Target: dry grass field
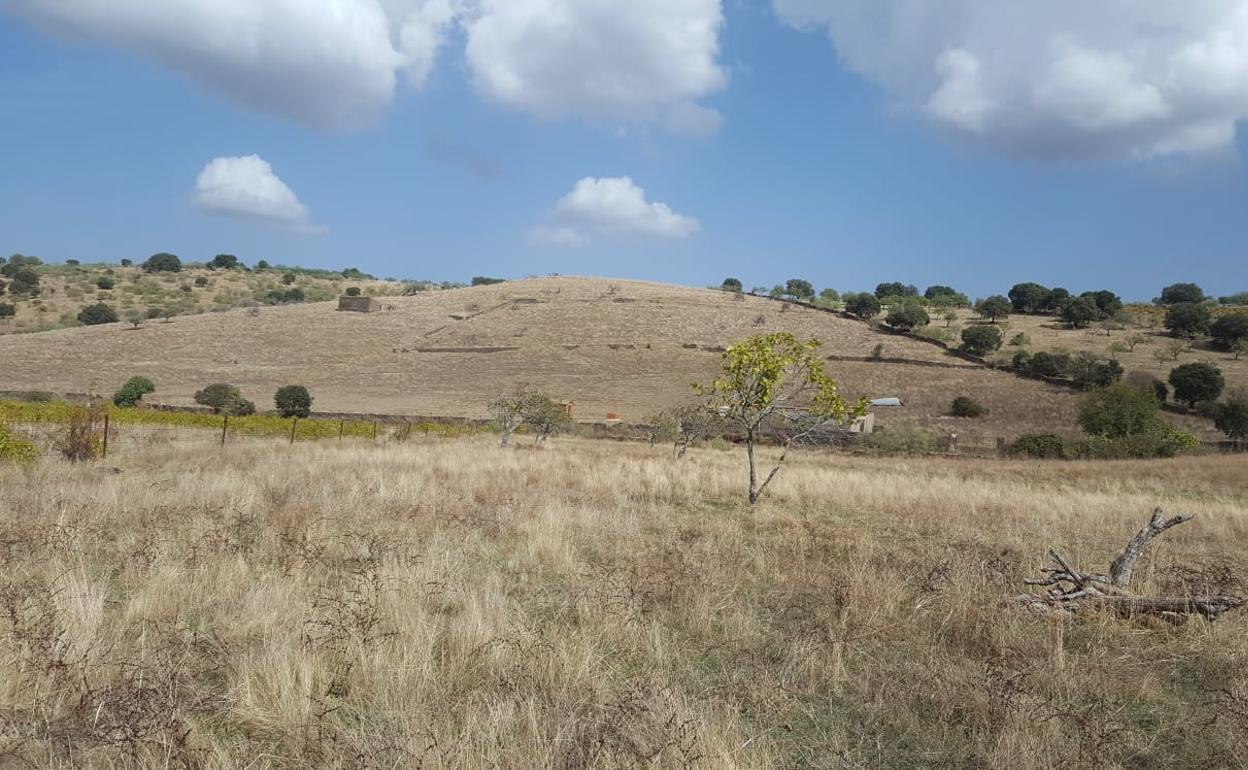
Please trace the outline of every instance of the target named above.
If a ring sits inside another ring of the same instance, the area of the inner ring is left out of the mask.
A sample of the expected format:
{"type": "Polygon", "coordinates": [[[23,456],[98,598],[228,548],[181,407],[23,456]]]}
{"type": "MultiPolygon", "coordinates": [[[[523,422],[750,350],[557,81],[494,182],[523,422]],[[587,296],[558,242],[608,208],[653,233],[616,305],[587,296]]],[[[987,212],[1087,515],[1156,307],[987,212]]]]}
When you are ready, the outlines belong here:
{"type": "Polygon", "coordinates": [[[1248,559],[1248,478],[1240,457],[1092,464],[859,458],[798,452],[759,507],[746,507],[741,451],[695,450],[678,463],[661,447],[560,440],[540,450],[501,450],[484,438],[407,444],[243,442],[221,450],[175,444],[128,448],[97,467],[45,459],[33,467],[0,469],[0,767],[73,768],[937,768],[1248,768],[1248,611],[1179,625],[1094,615],[1065,620],[1001,606],[1057,547],[1081,565],[1102,568],[1158,504],[1199,518],[1158,540],[1135,578],[1143,590],[1174,593],[1245,590],[1248,559]]]}
{"type": "Polygon", "coordinates": [[[318,411],[482,417],[490,400],[524,385],[542,388],[554,398],[574,402],[577,419],[601,420],[611,413],[635,422],[692,397],[691,383],[710,379],[718,369],[722,348],[753,334],[782,330],[822,340],[825,354],[837,357],[828,367],[850,396],[901,396],[906,408],[878,415],[885,424],[908,422],[984,437],[1073,429],[1076,397],[1068,391],[978,367],[925,343],[872,331],[867,325],[833,315],[756,298],[654,283],[566,277],[533,279],[384,300],[392,311],[369,314],[339,312],[329,303],[230,311],[151,322],[137,330],[108,325],[5,338],[0,345],[0,390],[111,393],[132,375],[150,376],[158,388],[149,401],[190,405],[194,391],[213,381],[232,382],[264,410],[277,387],[298,382],[310,388],[318,411]],[[967,394],[990,408],[988,417],[971,422],[944,417],[953,397],[967,394]],[[910,363],[872,361],[878,345],[880,355],[910,363]]]}
{"type": "Polygon", "coordinates": [[[138,266],[92,265],[48,265],[39,267],[41,294],[36,298],[2,296],[0,302],[14,303],[16,314],[11,318],[0,318],[0,335],[38,332],[78,326],[77,315],[82,307],[102,302],[113,308],[123,320],[129,312],[167,312],[172,315],[192,315],[233,309],[244,303],[256,303],[270,291],[299,288],[312,300],[324,300],[340,295],[347,286],[359,287],[364,294],[379,296],[395,295],[401,293],[401,284],[391,281],[333,278],[299,272],[293,284],[283,284],[284,270],[263,271],[217,270],[188,266],[179,272],[147,274],[138,266]],[[110,288],[100,288],[101,279],[113,282],[110,288]]]}

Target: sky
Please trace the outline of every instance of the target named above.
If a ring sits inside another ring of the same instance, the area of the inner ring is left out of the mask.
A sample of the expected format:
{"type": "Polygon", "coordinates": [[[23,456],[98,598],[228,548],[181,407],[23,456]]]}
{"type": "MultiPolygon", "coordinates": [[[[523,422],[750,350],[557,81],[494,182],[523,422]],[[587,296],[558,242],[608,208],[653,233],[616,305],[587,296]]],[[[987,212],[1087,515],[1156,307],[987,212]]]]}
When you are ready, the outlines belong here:
{"type": "Polygon", "coordinates": [[[168,251],[195,262],[230,252],[245,261],[330,268],[356,267],[383,277],[463,281],[473,276],[596,275],[711,286],[735,276],[749,287],[805,277],[819,287],[867,291],[883,281],[952,285],[974,297],[1003,292],[1022,280],[1080,290],[1110,288],[1130,299],[1151,299],[1166,284],[1195,280],[1214,296],[1248,290],[1248,144],[1238,127],[1248,115],[1248,0],[1016,0],[394,0],[5,0],[0,5],[0,252],[38,255],[47,261],[114,261],[168,251]]]}

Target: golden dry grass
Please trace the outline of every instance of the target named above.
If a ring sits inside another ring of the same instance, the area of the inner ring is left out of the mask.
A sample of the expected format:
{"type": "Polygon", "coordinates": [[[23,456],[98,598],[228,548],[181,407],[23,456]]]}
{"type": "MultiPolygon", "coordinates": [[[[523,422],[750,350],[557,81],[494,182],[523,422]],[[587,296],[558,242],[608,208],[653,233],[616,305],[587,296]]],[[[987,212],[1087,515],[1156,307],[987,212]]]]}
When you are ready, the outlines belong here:
{"type": "Polygon", "coordinates": [[[611,412],[635,422],[692,397],[691,383],[711,379],[721,362],[718,350],[755,333],[784,330],[823,341],[825,354],[866,360],[880,346],[885,357],[940,364],[950,368],[862,361],[833,361],[828,368],[849,396],[901,396],[908,405],[902,410],[879,415],[884,422],[913,422],[986,437],[1073,428],[1076,397],[1064,390],[977,367],[924,343],[880,333],[857,321],[755,298],[654,283],[581,278],[544,278],[385,300],[397,309],[375,314],[339,313],[330,303],[263,309],[254,317],[242,310],[181,318],[131,331],[117,326],[84,328],[7,338],[0,345],[0,389],[111,393],[129,377],[141,374],[154,380],[159,390],[148,400],[189,405],[194,391],[215,380],[233,382],[264,410],[278,387],[296,382],[311,388],[318,411],[482,417],[490,400],[521,385],[539,387],[559,399],[573,401],[578,419],[602,420],[611,412]],[[956,395],[971,395],[990,409],[988,418],[972,422],[943,418],[956,395]]]}
{"type": "Polygon", "coordinates": [[[387,445],[242,443],[221,451],[175,444],[128,448],[102,466],[68,466],[52,459],[28,469],[0,468],[0,764],[53,768],[796,768],[1132,768],[1248,766],[1248,612],[1179,627],[1104,617],[1058,620],[1000,608],[1056,546],[1082,565],[1103,567],[1155,504],[1200,517],[1159,541],[1136,578],[1142,589],[1163,592],[1243,590],[1248,559],[1248,476],[1239,457],[1091,464],[857,458],[798,452],[758,509],[745,507],[741,452],[701,449],[674,463],[666,448],[563,440],[540,450],[506,450],[477,440],[387,445]]]}

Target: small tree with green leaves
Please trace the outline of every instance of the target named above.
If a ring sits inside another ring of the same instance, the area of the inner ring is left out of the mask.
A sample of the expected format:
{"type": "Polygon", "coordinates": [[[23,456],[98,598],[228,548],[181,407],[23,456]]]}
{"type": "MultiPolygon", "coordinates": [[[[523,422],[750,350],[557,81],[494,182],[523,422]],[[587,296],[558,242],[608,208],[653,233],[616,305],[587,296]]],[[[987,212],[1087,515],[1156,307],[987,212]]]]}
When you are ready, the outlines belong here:
{"type": "Polygon", "coordinates": [[[274,399],[275,405],[282,417],[287,418],[297,417],[306,418],[310,416],[313,399],[307,388],[301,385],[290,385],[280,388],[275,394],[274,399]]]}
{"type": "Polygon", "coordinates": [[[697,391],[704,399],[704,407],[723,418],[730,427],[739,431],[745,439],[749,474],[748,501],[755,504],[782,467],[791,447],[829,424],[841,424],[865,414],[868,403],[862,401],[851,408],[840,394],[837,384],[824,371],[824,362],[818,355],[819,342],[813,339],[803,344],[788,331],[751,337],[728,348],[722,358],[722,376],[707,386],[697,386],[697,391]],[[756,457],[756,445],[765,432],[773,434],[780,440],[783,449],[777,462],[760,483],[756,457]]]}
{"type": "Polygon", "coordinates": [[[175,255],[167,253],[157,253],[148,258],[142,265],[142,269],[146,272],[150,273],[167,272],[180,272],[182,268],[181,260],[175,255]]]}
{"type": "Polygon", "coordinates": [[[980,300],[975,306],[975,311],[982,317],[987,319],[994,324],[999,320],[1006,318],[1010,315],[1013,305],[1005,296],[995,295],[980,300]]]}
{"type": "Polygon", "coordinates": [[[981,357],[1002,347],[1003,335],[998,327],[989,325],[975,325],[962,330],[962,349],[972,355],[981,357]]]}
{"type": "Polygon", "coordinates": [[[1210,308],[1203,303],[1181,302],[1168,306],[1164,321],[1164,327],[1176,337],[1193,338],[1209,333],[1212,322],[1210,308]]]}
{"type": "Polygon", "coordinates": [[[1108,387],[1089,393],[1080,404],[1078,419],[1083,430],[1090,435],[1114,439],[1145,434],[1156,430],[1162,421],[1159,404],[1154,393],[1145,388],[1129,383],[1116,383],[1108,387]]]}
{"type": "Polygon", "coordinates": [[[0,319],[5,319],[14,317],[16,314],[16,306],[11,303],[0,303],[0,319]]]}
{"type": "Polygon", "coordinates": [[[905,331],[911,331],[916,328],[930,324],[930,318],[926,310],[918,304],[913,302],[905,302],[891,308],[886,320],[888,326],[905,331]]]}
{"type": "Polygon", "coordinates": [[[1210,325],[1210,332],[1215,344],[1225,349],[1233,351],[1236,342],[1248,341],[1248,313],[1236,313],[1220,317],[1210,325]]]}
{"type": "Polygon", "coordinates": [[[1100,311],[1094,299],[1088,295],[1075,298],[1069,298],[1062,303],[1059,310],[1059,315],[1061,319],[1075,328],[1085,328],[1100,319],[1100,311]]]}
{"type": "Polygon", "coordinates": [[[218,383],[207,386],[194,394],[194,402],[211,408],[214,414],[223,414],[241,416],[254,413],[255,408],[253,403],[242,397],[240,390],[235,386],[223,383],[218,383]]]}
{"type": "Polygon", "coordinates": [[[812,283],[803,279],[794,278],[787,281],[785,287],[785,295],[798,300],[806,301],[814,298],[815,292],[812,283]]]}
{"type": "Polygon", "coordinates": [[[1192,407],[1201,402],[1216,400],[1221,394],[1225,384],[1222,372],[1217,366],[1209,363],[1197,362],[1178,366],[1170,372],[1169,381],[1174,390],[1175,399],[1192,407]]]}
{"type": "Polygon", "coordinates": [[[721,285],[721,290],[726,292],[739,293],[743,292],[743,284],[739,279],[732,277],[724,279],[721,285]]]}
{"type": "Polygon", "coordinates": [[[1240,445],[1248,440],[1248,390],[1241,389],[1232,393],[1225,402],[1217,405],[1214,410],[1214,418],[1216,427],[1220,430],[1231,440],[1240,445]]]}
{"type": "Polygon", "coordinates": [[[860,293],[845,296],[845,311],[864,320],[869,320],[878,316],[881,310],[881,304],[878,298],[868,293],[860,293]]]}
{"type": "Polygon", "coordinates": [[[145,377],[138,376],[130,378],[113,397],[114,404],[119,407],[128,408],[137,406],[145,395],[155,391],[155,387],[152,381],[145,377]]]}

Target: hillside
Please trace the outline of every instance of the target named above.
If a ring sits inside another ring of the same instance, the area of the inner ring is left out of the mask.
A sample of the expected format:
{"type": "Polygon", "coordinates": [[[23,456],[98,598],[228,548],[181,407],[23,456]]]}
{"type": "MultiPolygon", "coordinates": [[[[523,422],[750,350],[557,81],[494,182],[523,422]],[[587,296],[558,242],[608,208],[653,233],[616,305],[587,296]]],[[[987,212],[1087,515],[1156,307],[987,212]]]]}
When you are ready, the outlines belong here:
{"type": "Polygon", "coordinates": [[[66,265],[38,265],[40,294],[34,297],[0,293],[0,302],[14,305],[15,315],[10,318],[0,317],[0,335],[37,332],[78,326],[77,314],[85,306],[103,302],[113,308],[123,320],[132,311],[153,317],[178,316],[221,311],[252,304],[264,304],[270,292],[300,289],[308,301],[325,301],[338,296],[348,287],[357,287],[365,295],[384,296],[400,294],[404,286],[395,281],[366,278],[347,278],[340,274],[296,268],[276,268],[264,270],[212,270],[203,266],[187,265],[179,272],[146,273],[139,267],[108,264],[66,265]]]}
{"type": "Polygon", "coordinates": [[[216,380],[235,383],[262,408],[271,408],[270,395],[283,384],[300,383],[312,389],[317,411],[483,417],[490,399],[527,384],[574,403],[578,420],[601,420],[611,413],[635,422],[690,397],[692,383],[713,377],[724,346],[755,333],[782,330],[822,340],[831,371],[849,396],[901,396],[906,407],[879,413],[884,423],[913,422],[967,434],[1010,435],[1029,430],[1059,430],[1073,426],[1076,397],[1068,391],[977,367],[928,344],[876,332],[860,322],[762,299],[653,283],[565,277],[537,279],[385,299],[386,311],[370,314],[337,312],[333,303],[243,309],[150,322],[136,330],[117,324],[6,337],[0,356],[0,390],[112,393],[128,376],[151,376],[159,388],[152,401],[189,405],[196,389],[216,380]],[[973,422],[942,417],[955,395],[970,395],[990,408],[990,416],[973,422]],[[872,361],[876,349],[888,362],[872,361]]]}

